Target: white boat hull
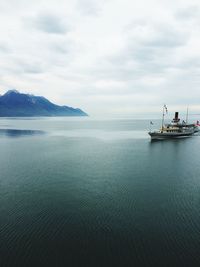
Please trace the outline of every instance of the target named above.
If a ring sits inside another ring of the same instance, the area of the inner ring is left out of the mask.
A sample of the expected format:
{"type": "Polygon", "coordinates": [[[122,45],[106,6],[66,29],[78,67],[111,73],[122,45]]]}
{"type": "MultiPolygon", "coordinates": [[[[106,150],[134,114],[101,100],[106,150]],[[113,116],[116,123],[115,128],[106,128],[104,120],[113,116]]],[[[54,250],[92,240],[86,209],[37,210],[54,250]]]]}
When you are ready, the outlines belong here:
{"type": "Polygon", "coordinates": [[[194,134],[194,133],[193,129],[192,131],[182,132],[178,133],[176,132],[172,133],[174,132],[169,133],[165,132],[161,133],[163,132],[149,132],[149,136],[150,135],[152,140],[161,139],[166,139],[177,138],[190,136],[194,134]]]}

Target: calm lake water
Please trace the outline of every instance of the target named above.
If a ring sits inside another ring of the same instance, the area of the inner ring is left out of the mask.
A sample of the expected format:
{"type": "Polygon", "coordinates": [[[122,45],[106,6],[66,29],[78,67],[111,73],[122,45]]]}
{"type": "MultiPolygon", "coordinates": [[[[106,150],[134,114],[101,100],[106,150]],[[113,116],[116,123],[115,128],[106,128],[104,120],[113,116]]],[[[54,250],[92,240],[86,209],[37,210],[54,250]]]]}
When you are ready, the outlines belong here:
{"type": "MultiPolygon", "coordinates": [[[[200,136],[196,136],[182,139],[151,142],[147,133],[149,128],[149,120],[108,120],[96,120],[88,118],[34,118],[32,119],[0,119],[0,266],[18,267],[27,266],[76,266],[80,267],[113,266],[200,266],[200,136]]],[[[154,121],[156,126],[161,121],[154,121]]]]}

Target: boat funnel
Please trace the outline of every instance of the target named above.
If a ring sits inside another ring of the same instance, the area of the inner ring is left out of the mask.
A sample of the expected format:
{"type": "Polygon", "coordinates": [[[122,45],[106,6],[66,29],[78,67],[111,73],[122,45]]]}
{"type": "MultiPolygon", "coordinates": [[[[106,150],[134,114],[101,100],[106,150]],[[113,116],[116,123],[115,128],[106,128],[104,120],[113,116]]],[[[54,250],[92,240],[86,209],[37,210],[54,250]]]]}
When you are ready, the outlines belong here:
{"type": "Polygon", "coordinates": [[[178,122],[180,121],[179,116],[179,112],[175,112],[175,116],[173,120],[173,122],[177,123],[178,122]]]}

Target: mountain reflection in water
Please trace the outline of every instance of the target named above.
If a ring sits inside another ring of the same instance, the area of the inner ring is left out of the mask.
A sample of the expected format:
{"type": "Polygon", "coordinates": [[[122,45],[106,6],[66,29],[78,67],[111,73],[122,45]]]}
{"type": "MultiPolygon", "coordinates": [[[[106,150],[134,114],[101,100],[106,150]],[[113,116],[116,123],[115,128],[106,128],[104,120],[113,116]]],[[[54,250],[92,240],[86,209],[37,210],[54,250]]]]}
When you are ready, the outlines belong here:
{"type": "Polygon", "coordinates": [[[13,129],[0,129],[0,136],[4,135],[2,136],[15,137],[26,136],[41,135],[45,133],[44,131],[36,130],[29,130],[13,129]]]}

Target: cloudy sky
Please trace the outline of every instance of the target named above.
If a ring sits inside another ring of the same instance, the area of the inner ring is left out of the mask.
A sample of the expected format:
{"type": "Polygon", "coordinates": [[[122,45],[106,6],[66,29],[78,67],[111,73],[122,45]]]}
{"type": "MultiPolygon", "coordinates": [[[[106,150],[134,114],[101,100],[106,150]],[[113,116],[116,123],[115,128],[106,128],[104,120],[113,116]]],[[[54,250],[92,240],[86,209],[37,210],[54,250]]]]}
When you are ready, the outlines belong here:
{"type": "Polygon", "coordinates": [[[170,110],[185,110],[188,104],[193,112],[200,111],[200,1],[197,0],[78,0],[0,0],[0,95],[9,89],[14,88],[22,92],[42,95],[54,102],[82,108],[91,115],[119,115],[130,116],[136,113],[155,112],[159,111],[165,102],[170,110]]]}

